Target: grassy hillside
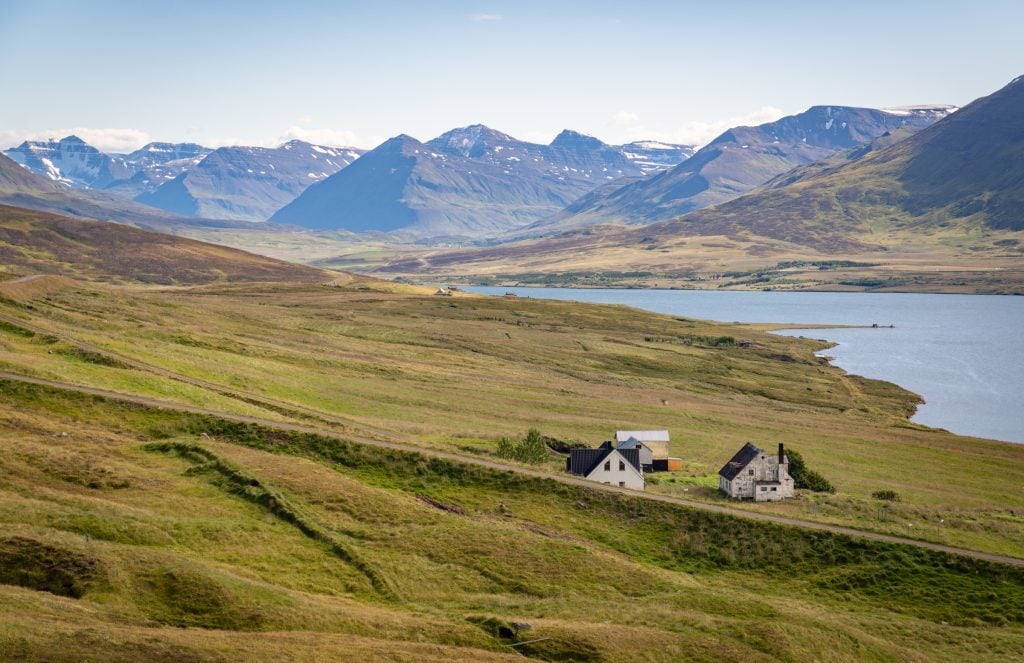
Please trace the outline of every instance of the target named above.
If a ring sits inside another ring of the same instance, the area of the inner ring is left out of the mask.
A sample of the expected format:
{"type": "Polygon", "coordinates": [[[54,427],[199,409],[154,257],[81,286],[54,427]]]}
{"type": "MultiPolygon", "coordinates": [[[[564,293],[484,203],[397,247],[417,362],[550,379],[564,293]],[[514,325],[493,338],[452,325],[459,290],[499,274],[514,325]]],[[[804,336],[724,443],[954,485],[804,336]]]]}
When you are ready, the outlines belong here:
{"type": "MultiPolygon", "coordinates": [[[[369,438],[492,460],[500,438],[535,427],[553,438],[597,444],[618,428],[668,427],[685,469],[652,480],[647,490],[722,507],[727,503],[713,488],[716,470],[743,442],[786,443],[839,488],[835,495],[806,493],[784,504],[739,507],[1021,557],[1024,497],[1004,487],[1024,483],[1024,446],[969,439],[907,422],[917,398],[893,385],[852,377],[813,356],[822,343],[768,334],[769,326],[734,325],[650,314],[631,309],[519,298],[435,297],[426,290],[359,277],[328,283],[215,283],[191,288],[103,284],[113,275],[101,248],[109,237],[154,239],[181,275],[179,250],[210,251],[208,246],[119,226],[22,213],[7,229],[50,242],[10,241],[43,266],[73,245],[63,262],[92,283],[56,277],[0,282],[0,370],[172,403],[162,408],[0,379],[0,660],[109,661],[342,660],[450,661],[535,660],[1013,660],[1024,656],[1024,569],[618,495],[497,469],[359,444],[369,438]],[[322,429],[315,435],[178,410],[173,404],[322,429]],[[896,490],[902,498],[880,520],[877,490],[896,490]]],[[[555,453],[534,468],[557,473],[565,461],[555,453]]]]}
{"type": "Polygon", "coordinates": [[[95,280],[165,284],[191,284],[221,281],[296,281],[314,282],[331,279],[330,275],[318,269],[287,263],[237,250],[108,222],[81,220],[0,205],[0,261],[8,275],[58,274],[71,277],[95,280]]]}
{"type": "MultiPolygon", "coordinates": [[[[908,534],[948,544],[1018,555],[1024,531],[1024,498],[1003,489],[1004,484],[1024,481],[1024,446],[962,438],[907,422],[917,397],[890,385],[849,376],[812,355],[822,344],[768,334],[754,326],[712,323],[643,313],[632,309],[524,299],[429,296],[408,287],[356,279],[344,286],[232,285],[162,291],[76,286],[1,304],[7,325],[0,329],[0,369],[281,421],[311,422],[337,431],[490,458],[501,436],[519,436],[532,426],[557,439],[601,443],[616,429],[669,428],[674,438],[673,454],[685,459],[685,471],[666,477],[650,490],[717,503],[715,472],[744,442],[789,444],[840,488],[836,496],[806,496],[783,505],[743,507],[898,534],[908,534]],[[873,491],[895,489],[904,497],[881,522],[873,491]],[[909,476],[902,470],[911,465],[923,470],[909,476]]],[[[544,467],[558,472],[563,460],[554,456],[544,467]]]]}
{"type": "Polygon", "coordinates": [[[368,660],[521,660],[513,650],[537,660],[1008,660],[1024,655],[1024,571],[931,553],[754,523],[466,466],[363,447],[330,438],[284,433],[209,417],[129,406],[67,392],[0,381],[2,465],[0,557],[0,656],[12,660],[335,660],[356,655],[368,660]],[[532,627],[516,636],[514,622],[532,627]]]}

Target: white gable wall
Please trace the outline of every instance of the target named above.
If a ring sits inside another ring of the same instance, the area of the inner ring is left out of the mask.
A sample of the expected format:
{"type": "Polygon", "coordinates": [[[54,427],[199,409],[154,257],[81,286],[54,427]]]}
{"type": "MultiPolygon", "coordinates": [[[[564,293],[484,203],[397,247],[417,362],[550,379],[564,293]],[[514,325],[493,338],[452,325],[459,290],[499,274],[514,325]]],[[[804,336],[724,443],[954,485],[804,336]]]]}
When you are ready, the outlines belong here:
{"type": "Polygon", "coordinates": [[[644,476],[617,451],[613,450],[602,462],[597,465],[586,478],[595,482],[641,490],[645,487],[644,476]]]}

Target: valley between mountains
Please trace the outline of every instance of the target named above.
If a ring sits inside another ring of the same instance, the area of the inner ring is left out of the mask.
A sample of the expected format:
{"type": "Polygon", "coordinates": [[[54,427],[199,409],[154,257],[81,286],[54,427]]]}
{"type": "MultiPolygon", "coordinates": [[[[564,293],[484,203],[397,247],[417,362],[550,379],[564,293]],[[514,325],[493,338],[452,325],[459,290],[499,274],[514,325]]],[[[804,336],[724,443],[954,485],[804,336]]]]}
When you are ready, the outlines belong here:
{"type": "MultiPolygon", "coordinates": [[[[326,142],[349,133],[292,131],[274,145],[156,141],[104,153],[75,134],[11,142],[0,156],[0,661],[400,661],[980,661],[1024,661],[1024,445],[965,436],[911,420],[923,397],[891,383],[846,373],[824,356],[830,342],[777,334],[784,325],[731,323],[602,304],[474,294],[461,285],[938,292],[1024,295],[1024,76],[969,103],[870,108],[825,103],[755,126],[734,126],[701,144],[641,139],[643,126],[610,142],[570,129],[528,141],[478,123],[426,137],[397,133],[369,150],[326,142]],[[663,468],[641,461],[646,442],[661,444],[663,468]],[[612,480],[613,460],[640,485],[612,480]]],[[[937,359],[995,394],[976,365],[951,356],[937,359]]],[[[505,16],[486,12],[462,19],[477,32],[505,25],[505,16]]],[[[1014,340],[1014,325],[993,314],[993,334],[1014,340]]],[[[346,47],[361,34],[320,30],[346,47]]],[[[289,79],[315,63],[285,66],[289,79]]],[[[259,71],[262,103],[270,75],[259,71]]]]}

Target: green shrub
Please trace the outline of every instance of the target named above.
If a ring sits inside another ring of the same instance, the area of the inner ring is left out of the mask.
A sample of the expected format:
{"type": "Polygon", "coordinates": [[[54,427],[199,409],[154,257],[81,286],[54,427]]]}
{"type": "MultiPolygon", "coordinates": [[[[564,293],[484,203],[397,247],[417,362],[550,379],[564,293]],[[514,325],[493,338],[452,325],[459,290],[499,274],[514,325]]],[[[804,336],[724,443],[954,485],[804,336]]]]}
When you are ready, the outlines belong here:
{"type": "Polygon", "coordinates": [[[896,492],[892,490],[880,490],[872,493],[872,497],[879,500],[897,502],[901,501],[900,495],[896,492]]]}
{"type": "Polygon", "coordinates": [[[800,489],[805,489],[817,492],[822,492],[835,493],[836,489],[830,482],[817,472],[808,469],[805,462],[800,454],[796,451],[791,449],[787,449],[786,454],[789,460],[789,473],[794,481],[794,487],[800,489]]]}
{"type": "Polygon", "coordinates": [[[499,440],[495,453],[500,458],[526,463],[537,464],[547,459],[547,446],[539,430],[531,428],[524,439],[517,441],[504,437],[499,440]]]}

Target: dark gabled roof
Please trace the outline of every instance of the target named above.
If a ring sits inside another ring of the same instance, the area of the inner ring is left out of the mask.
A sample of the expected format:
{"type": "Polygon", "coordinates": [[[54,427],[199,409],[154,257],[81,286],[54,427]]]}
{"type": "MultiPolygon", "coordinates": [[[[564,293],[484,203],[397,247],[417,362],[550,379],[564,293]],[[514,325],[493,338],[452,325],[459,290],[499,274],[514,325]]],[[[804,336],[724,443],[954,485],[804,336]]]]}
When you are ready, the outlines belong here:
{"type": "MultiPolygon", "coordinates": [[[[587,476],[615,450],[610,446],[603,445],[598,449],[583,448],[571,449],[569,458],[567,459],[566,470],[572,474],[583,476],[587,476]]],[[[637,470],[642,472],[638,449],[619,450],[620,455],[637,470]]]]}
{"type": "Polygon", "coordinates": [[[722,468],[718,474],[728,480],[732,480],[752,461],[763,452],[760,448],[748,442],[722,468]]]}

